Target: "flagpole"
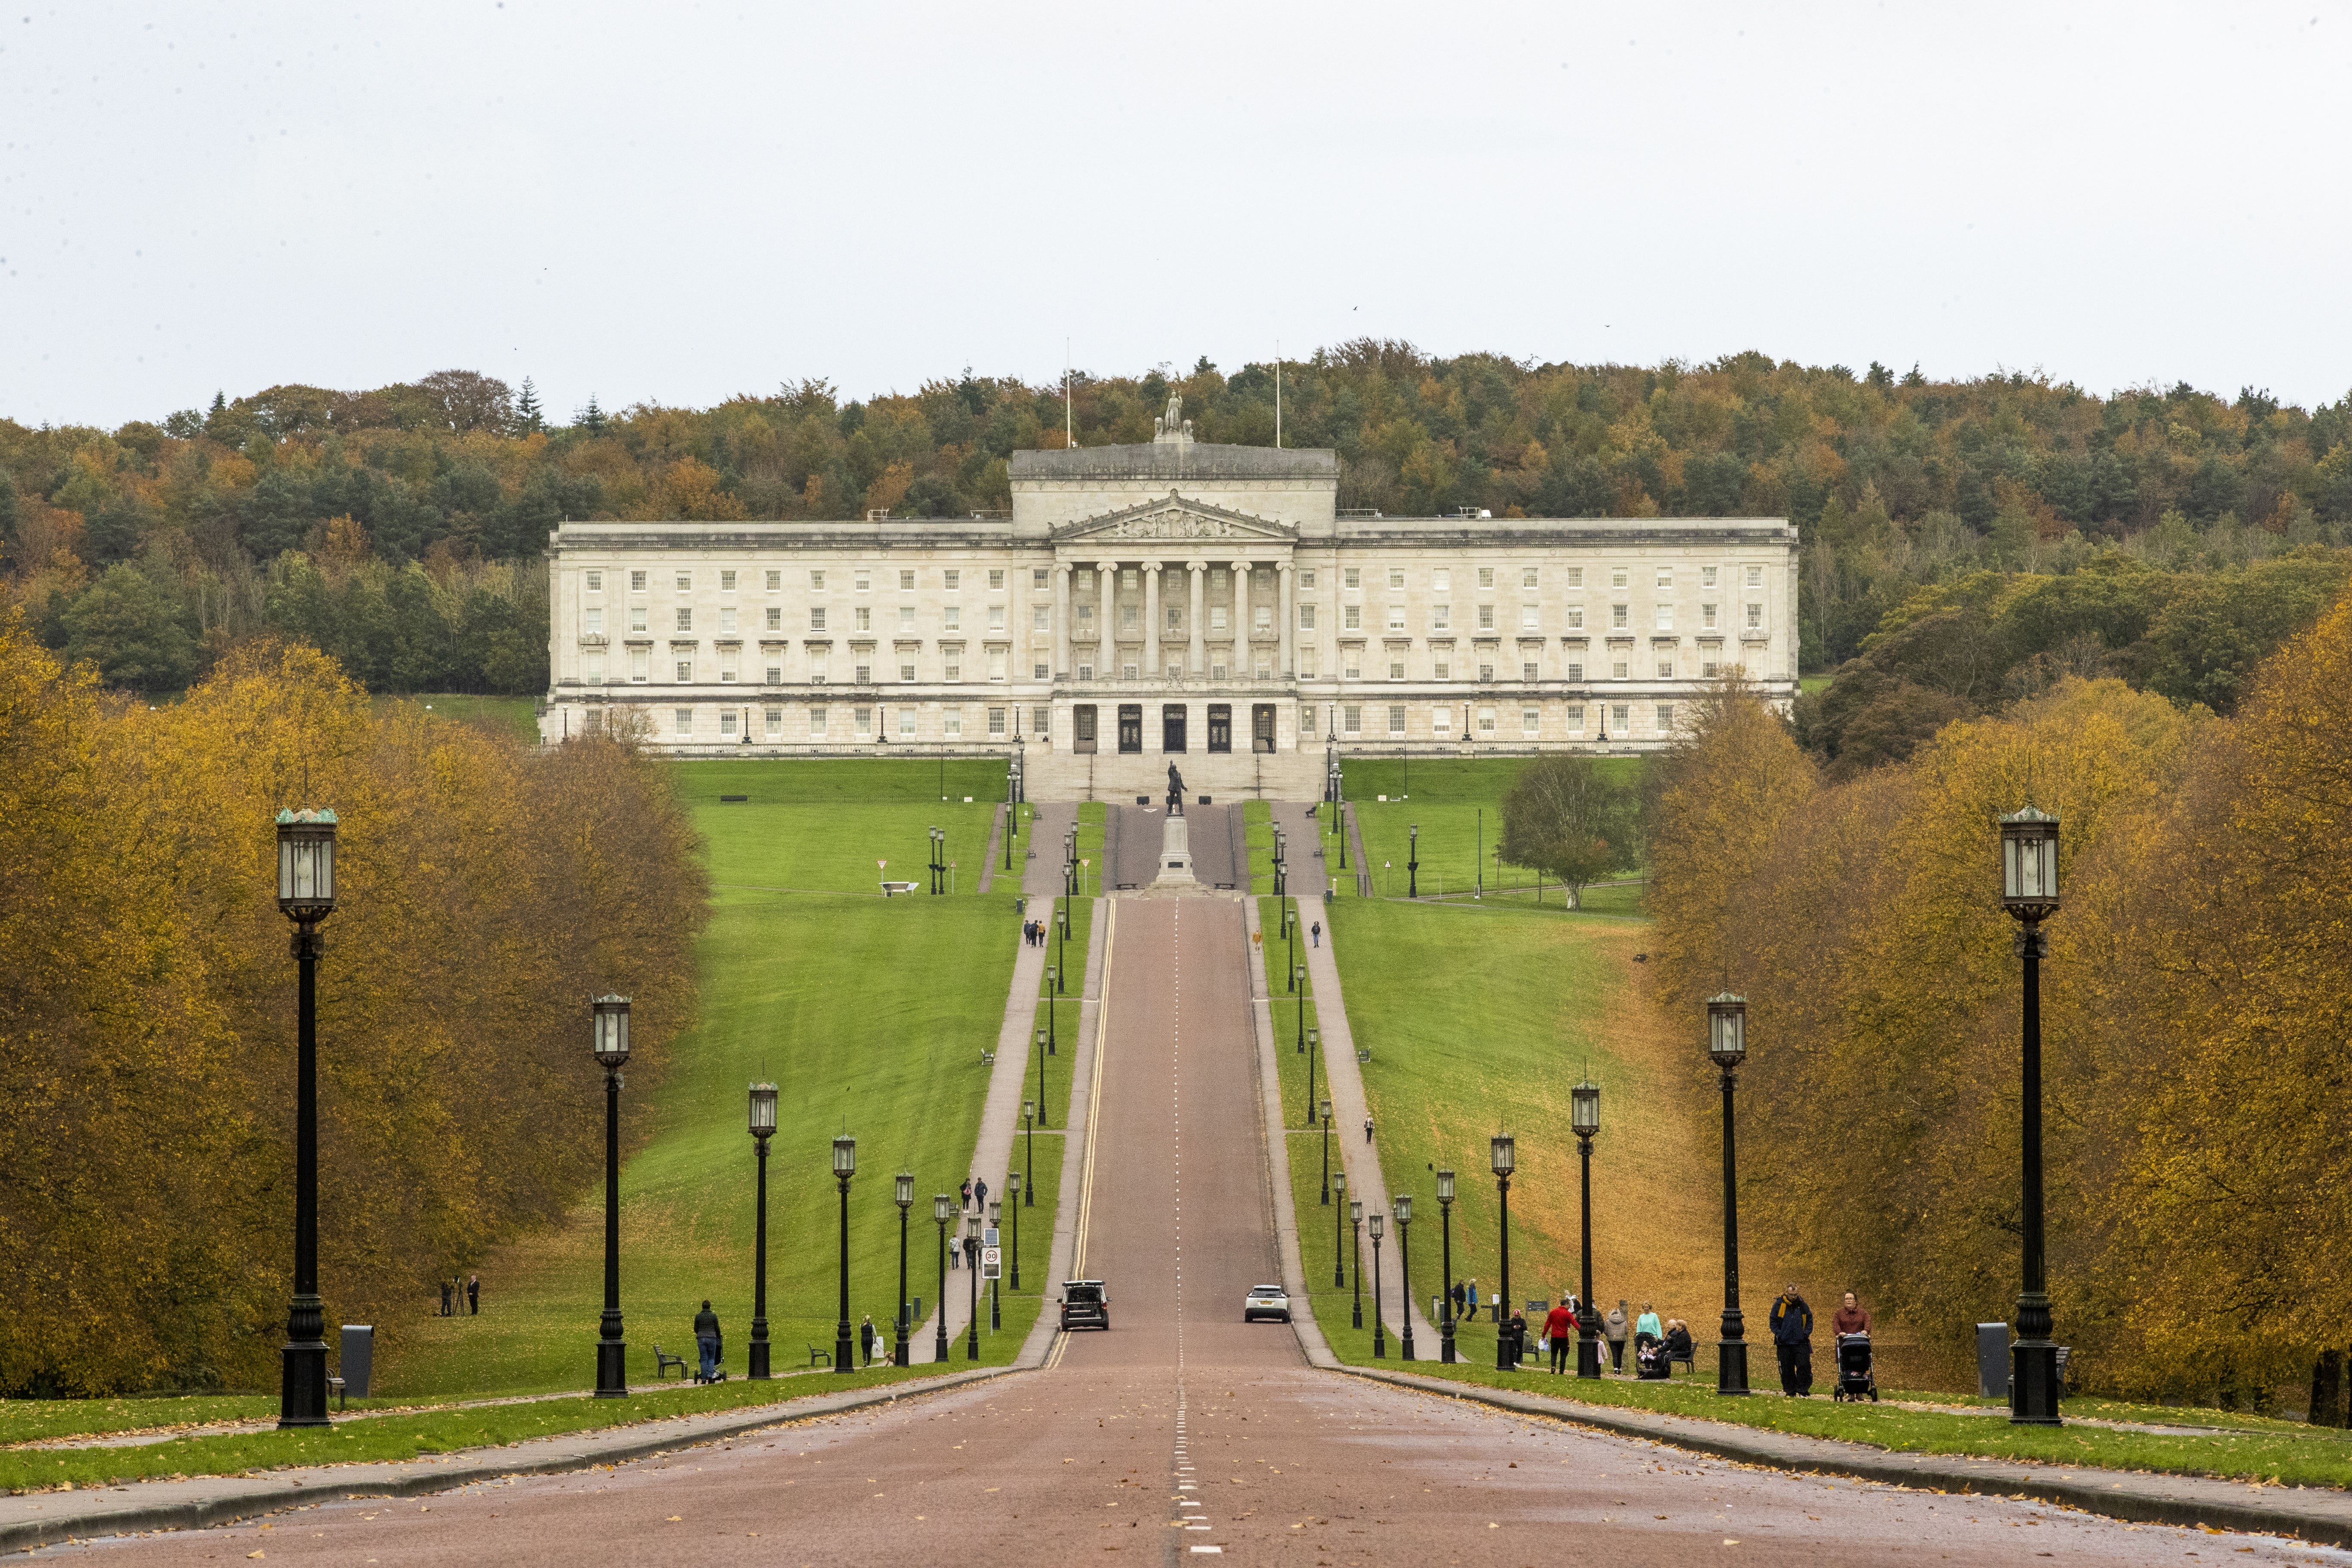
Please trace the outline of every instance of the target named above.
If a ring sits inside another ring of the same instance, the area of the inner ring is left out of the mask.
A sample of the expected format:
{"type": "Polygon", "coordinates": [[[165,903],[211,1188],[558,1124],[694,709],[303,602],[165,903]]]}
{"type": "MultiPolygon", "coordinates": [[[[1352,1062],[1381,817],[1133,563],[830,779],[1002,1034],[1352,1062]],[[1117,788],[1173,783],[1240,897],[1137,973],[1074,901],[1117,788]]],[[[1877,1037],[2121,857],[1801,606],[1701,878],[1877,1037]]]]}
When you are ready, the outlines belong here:
{"type": "Polygon", "coordinates": [[[1276,376],[1276,446],[1278,449],[1282,447],[1281,391],[1282,360],[1277,338],[1276,376]]]}

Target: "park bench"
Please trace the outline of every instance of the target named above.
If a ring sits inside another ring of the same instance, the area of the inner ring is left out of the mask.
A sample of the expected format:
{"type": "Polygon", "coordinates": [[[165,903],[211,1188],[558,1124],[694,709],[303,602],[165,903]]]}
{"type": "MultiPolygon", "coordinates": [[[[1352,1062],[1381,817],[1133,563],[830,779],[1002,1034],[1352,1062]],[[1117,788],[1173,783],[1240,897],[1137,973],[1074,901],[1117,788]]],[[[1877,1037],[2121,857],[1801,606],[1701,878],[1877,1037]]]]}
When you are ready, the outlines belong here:
{"type": "Polygon", "coordinates": [[[1372,1058],[1372,1054],[1370,1048],[1359,1046],[1356,1051],[1357,1058],[1360,1064],[1368,1064],[1372,1058]]]}
{"type": "Polygon", "coordinates": [[[832,1355],[831,1352],[812,1342],[808,1344],[811,1366],[832,1365],[832,1355]]]}
{"type": "Polygon", "coordinates": [[[667,1377],[668,1368],[676,1367],[681,1378],[686,1377],[688,1363],[683,1357],[666,1353],[656,1342],[653,1347],[656,1362],[657,1380],[667,1377]]]}
{"type": "Polygon", "coordinates": [[[1669,1355],[1669,1366],[1670,1372],[1673,1365],[1679,1364],[1685,1367],[1694,1375],[1696,1374],[1696,1364],[1695,1360],[1696,1345],[1691,1354],[1676,1356],[1669,1355]]]}
{"type": "Polygon", "coordinates": [[[981,1061],[983,1066],[992,1066],[996,1059],[996,1054],[992,1049],[983,1048],[981,1054],[981,1061]]]}
{"type": "Polygon", "coordinates": [[[344,1397],[347,1381],[341,1375],[330,1375],[327,1381],[330,1390],[337,1398],[339,1410],[347,1408],[347,1402],[344,1397]]]}
{"type": "Polygon", "coordinates": [[[886,898],[900,893],[913,893],[918,885],[910,881],[884,880],[879,884],[886,898]]]}

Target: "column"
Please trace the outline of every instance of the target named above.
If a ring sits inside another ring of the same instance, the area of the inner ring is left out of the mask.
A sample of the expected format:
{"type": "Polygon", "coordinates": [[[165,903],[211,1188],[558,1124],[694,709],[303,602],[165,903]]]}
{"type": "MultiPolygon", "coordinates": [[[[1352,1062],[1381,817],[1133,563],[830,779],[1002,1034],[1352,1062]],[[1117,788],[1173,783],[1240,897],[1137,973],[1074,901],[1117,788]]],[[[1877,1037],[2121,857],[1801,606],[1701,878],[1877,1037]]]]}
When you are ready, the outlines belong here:
{"type": "Polygon", "coordinates": [[[1251,641],[1249,578],[1250,562],[1238,560],[1230,563],[1231,578],[1229,676],[1235,679],[1255,679],[1255,648],[1251,641]]]}
{"type": "Polygon", "coordinates": [[[1071,621],[1071,564],[1058,563],[1055,568],[1054,638],[1054,668],[1051,673],[1055,680],[1069,680],[1075,667],[1072,658],[1071,621]]]}
{"type": "Polygon", "coordinates": [[[1156,561],[1148,561],[1143,563],[1144,611],[1144,650],[1141,673],[1145,679],[1156,682],[1164,680],[1160,649],[1160,585],[1162,563],[1156,561]]]}
{"type": "Polygon", "coordinates": [[[1293,602],[1292,562],[1285,560],[1276,563],[1278,589],[1279,654],[1278,679],[1294,679],[1297,667],[1293,657],[1295,611],[1293,602]]]}
{"type": "Polygon", "coordinates": [[[1094,564],[1097,619],[1096,667],[1097,679],[1111,679],[1118,677],[1120,658],[1115,614],[1118,567],[1115,561],[1102,561],[1094,564]]]}
{"type": "Polygon", "coordinates": [[[1204,616],[1205,561],[1194,560],[1186,563],[1189,579],[1189,637],[1187,668],[1190,677],[1197,680],[1206,676],[1204,616]]]}

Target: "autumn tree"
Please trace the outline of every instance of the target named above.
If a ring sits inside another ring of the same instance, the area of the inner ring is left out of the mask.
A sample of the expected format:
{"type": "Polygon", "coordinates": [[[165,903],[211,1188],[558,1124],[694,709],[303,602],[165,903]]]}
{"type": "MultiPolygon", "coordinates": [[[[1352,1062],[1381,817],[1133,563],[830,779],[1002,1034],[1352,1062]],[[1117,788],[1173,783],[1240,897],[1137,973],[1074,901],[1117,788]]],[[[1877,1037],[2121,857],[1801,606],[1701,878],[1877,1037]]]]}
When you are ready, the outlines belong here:
{"type": "Polygon", "coordinates": [[[1612,779],[1595,760],[1573,753],[1546,753],[1522,768],[1502,802],[1504,826],[1498,853],[1503,861],[1534,868],[1559,879],[1567,890],[1570,908],[1580,908],[1581,888],[1634,866],[1635,806],[1632,790],[1612,779]]]}

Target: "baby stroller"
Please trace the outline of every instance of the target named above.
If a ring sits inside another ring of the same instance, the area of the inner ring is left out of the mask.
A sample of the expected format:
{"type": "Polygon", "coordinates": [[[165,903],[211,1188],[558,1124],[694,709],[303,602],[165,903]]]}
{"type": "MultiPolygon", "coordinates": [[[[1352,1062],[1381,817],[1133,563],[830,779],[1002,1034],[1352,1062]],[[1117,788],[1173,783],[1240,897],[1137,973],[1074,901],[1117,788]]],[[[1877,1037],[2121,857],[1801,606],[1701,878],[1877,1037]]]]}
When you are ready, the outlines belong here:
{"type": "Polygon", "coordinates": [[[1833,1401],[1858,1401],[1865,1397],[1875,1403],[1880,1398],[1874,1383],[1871,1342],[1868,1333],[1840,1334],[1836,1340],[1838,1372],[1832,1395],[1833,1401]]]}
{"type": "Polygon", "coordinates": [[[1668,1380],[1672,1368],[1664,1342],[1658,1337],[1645,1331],[1635,1335],[1634,1354],[1638,1380],[1650,1381],[1668,1380]]]}

